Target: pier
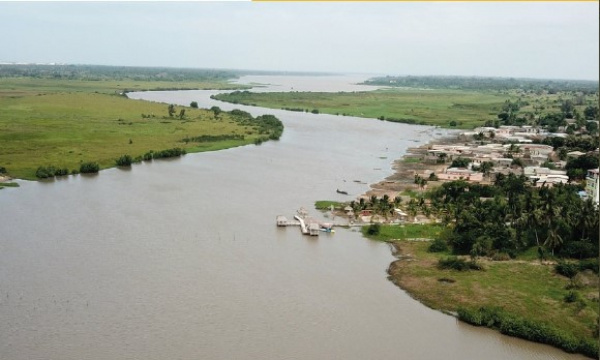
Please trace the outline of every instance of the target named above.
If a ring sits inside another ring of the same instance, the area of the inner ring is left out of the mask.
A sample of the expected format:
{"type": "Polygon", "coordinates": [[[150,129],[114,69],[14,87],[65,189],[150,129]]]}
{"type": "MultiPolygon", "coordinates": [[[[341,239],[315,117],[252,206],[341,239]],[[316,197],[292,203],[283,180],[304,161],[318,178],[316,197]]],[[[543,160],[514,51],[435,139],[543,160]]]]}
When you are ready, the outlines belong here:
{"type": "Polygon", "coordinates": [[[278,215],[276,218],[276,225],[279,227],[295,226],[299,226],[302,234],[307,235],[314,236],[318,236],[321,231],[328,232],[335,232],[332,230],[333,224],[321,222],[313,218],[309,217],[307,212],[305,209],[301,208],[294,217],[295,220],[288,220],[284,215],[278,215]]]}

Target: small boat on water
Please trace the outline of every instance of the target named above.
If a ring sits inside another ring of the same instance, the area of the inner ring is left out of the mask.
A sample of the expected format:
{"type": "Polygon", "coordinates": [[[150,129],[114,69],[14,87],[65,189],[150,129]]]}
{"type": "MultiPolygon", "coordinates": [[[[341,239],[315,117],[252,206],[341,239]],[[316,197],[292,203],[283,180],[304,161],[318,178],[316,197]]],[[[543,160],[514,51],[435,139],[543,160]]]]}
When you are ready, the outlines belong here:
{"type": "Polygon", "coordinates": [[[347,195],[348,195],[348,192],[342,190],[336,189],[336,192],[340,194],[347,195]]]}

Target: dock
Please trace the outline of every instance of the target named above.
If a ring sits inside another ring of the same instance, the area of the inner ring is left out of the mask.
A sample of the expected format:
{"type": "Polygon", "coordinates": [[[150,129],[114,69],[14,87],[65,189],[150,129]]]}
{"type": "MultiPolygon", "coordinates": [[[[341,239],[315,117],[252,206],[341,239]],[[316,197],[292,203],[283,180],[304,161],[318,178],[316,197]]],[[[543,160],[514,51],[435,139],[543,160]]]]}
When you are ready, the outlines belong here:
{"type": "Polygon", "coordinates": [[[288,220],[284,215],[278,215],[276,218],[276,225],[279,227],[295,226],[299,226],[302,234],[307,235],[314,236],[318,236],[321,231],[328,232],[335,232],[332,229],[333,225],[329,223],[323,223],[313,218],[309,217],[307,212],[305,209],[301,208],[294,217],[295,220],[288,220]]]}

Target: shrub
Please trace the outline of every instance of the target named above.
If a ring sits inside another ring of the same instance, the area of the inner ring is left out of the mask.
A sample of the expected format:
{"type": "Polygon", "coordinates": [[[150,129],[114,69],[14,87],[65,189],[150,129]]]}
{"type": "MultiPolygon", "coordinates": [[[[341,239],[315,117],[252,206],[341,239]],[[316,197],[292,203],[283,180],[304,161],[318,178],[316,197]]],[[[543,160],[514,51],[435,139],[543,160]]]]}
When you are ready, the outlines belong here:
{"type": "Polygon", "coordinates": [[[41,166],[37,168],[36,173],[35,172],[36,177],[43,179],[56,176],[55,175],[55,169],[53,166],[43,167],[45,166],[41,166]]]}
{"type": "Polygon", "coordinates": [[[7,172],[6,168],[2,166],[0,166],[0,174],[6,174],[7,172]]]}
{"type": "Polygon", "coordinates": [[[559,261],[555,266],[555,271],[559,274],[567,277],[571,279],[572,278],[579,272],[579,269],[577,264],[569,262],[559,261]]]}
{"type": "Polygon", "coordinates": [[[499,330],[503,334],[558,347],[568,352],[577,352],[593,358],[598,358],[598,343],[587,339],[578,340],[572,335],[541,322],[535,322],[509,314],[500,308],[490,307],[482,307],[476,310],[461,308],[457,310],[458,318],[463,321],[476,326],[485,326],[499,330]]]}
{"type": "Polygon", "coordinates": [[[367,234],[370,235],[378,235],[380,232],[381,225],[377,223],[374,223],[370,225],[369,226],[367,229],[367,234]]]}
{"type": "Polygon", "coordinates": [[[69,170],[66,168],[62,168],[60,169],[56,169],[55,172],[55,176],[64,176],[69,175],[69,170]]]}
{"type": "Polygon", "coordinates": [[[438,269],[447,269],[460,271],[475,270],[483,270],[483,267],[474,261],[467,261],[461,258],[453,256],[452,257],[444,258],[440,259],[438,263],[438,269]]]}
{"type": "Polygon", "coordinates": [[[85,162],[87,163],[82,163],[80,167],[80,173],[98,173],[98,172],[100,168],[98,163],[94,162],[85,162]]]}
{"type": "Polygon", "coordinates": [[[596,259],[592,259],[582,260],[579,262],[578,267],[580,271],[590,270],[597,274],[599,273],[599,262],[597,258],[596,259]]]}
{"type": "Polygon", "coordinates": [[[509,254],[502,252],[498,252],[493,255],[492,258],[493,261],[507,261],[511,259],[511,257],[509,254]]]}
{"type": "Polygon", "coordinates": [[[444,252],[449,250],[448,244],[444,240],[440,238],[437,238],[433,240],[428,249],[429,252],[444,252]]]}
{"type": "Polygon", "coordinates": [[[192,101],[190,104],[190,107],[193,108],[198,108],[198,103],[196,101],[192,101]]]}
{"type": "Polygon", "coordinates": [[[131,166],[131,165],[133,161],[132,157],[129,155],[124,155],[115,160],[117,166],[131,166]]]}
{"type": "Polygon", "coordinates": [[[578,301],[580,298],[579,293],[573,291],[569,291],[569,292],[566,296],[565,294],[564,301],[567,303],[572,303],[578,301]]]}

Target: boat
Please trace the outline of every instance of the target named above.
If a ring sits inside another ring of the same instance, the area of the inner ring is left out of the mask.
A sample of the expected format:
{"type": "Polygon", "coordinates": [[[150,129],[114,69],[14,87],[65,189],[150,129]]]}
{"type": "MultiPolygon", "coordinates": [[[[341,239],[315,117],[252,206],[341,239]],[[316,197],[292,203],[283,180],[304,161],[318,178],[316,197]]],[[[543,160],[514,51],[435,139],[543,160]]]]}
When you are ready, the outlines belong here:
{"type": "Polygon", "coordinates": [[[336,189],[336,192],[340,194],[347,195],[348,195],[348,192],[342,190],[336,189]]]}

